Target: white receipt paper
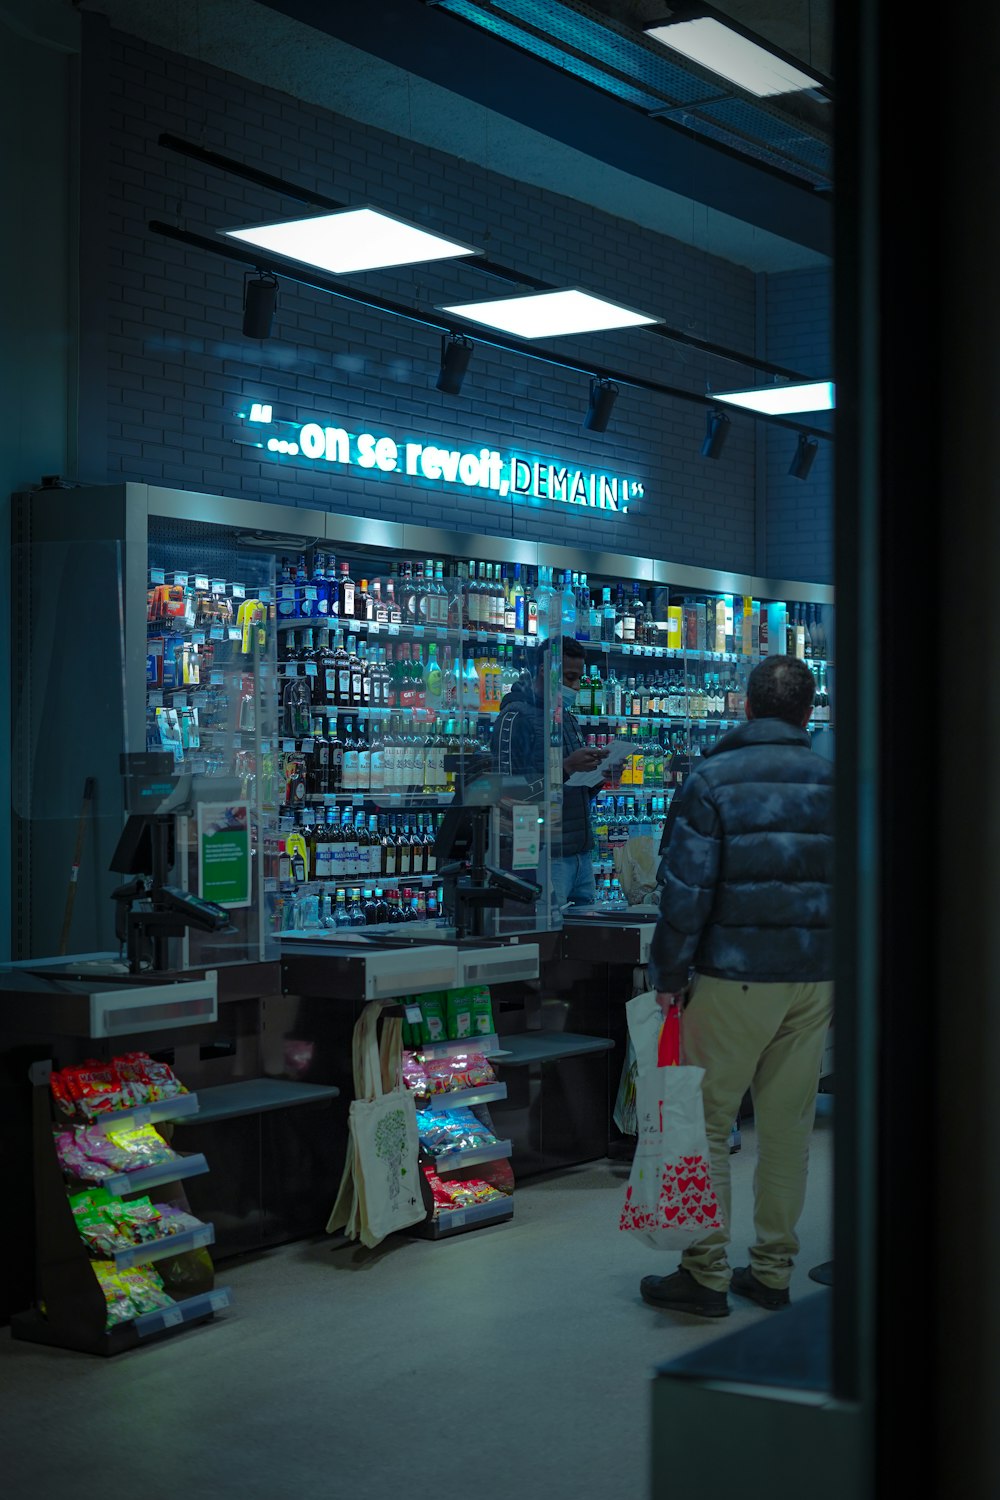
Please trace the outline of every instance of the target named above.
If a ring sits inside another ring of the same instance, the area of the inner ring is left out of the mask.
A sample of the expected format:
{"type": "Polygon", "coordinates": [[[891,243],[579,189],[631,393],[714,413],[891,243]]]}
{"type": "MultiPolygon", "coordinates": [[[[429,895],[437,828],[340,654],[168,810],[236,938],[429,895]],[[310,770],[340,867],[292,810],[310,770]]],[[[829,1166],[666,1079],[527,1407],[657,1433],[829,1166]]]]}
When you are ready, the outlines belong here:
{"type": "Polygon", "coordinates": [[[593,771],[579,771],[572,774],[564,784],[565,788],[583,786],[590,788],[601,784],[631,755],[636,754],[640,748],[638,743],[626,740],[616,739],[607,748],[605,757],[593,771]]]}

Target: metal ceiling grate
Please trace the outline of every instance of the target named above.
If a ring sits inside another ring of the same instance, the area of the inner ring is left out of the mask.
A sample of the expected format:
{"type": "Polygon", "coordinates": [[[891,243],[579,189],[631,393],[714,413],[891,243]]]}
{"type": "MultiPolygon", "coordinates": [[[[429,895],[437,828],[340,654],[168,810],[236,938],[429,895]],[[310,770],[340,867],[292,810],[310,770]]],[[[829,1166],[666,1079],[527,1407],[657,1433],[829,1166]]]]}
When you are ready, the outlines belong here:
{"type": "Polygon", "coordinates": [[[491,9],[502,9],[517,17],[527,25],[592,58],[603,68],[615,70],[652,89],[665,99],[681,104],[693,104],[711,92],[711,86],[672,63],[661,50],[631,39],[608,26],[552,0],[494,0],[491,9]]]}
{"type": "Polygon", "coordinates": [[[640,90],[561,49],[525,32],[514,23],[489,13],[485,13],[470,0],[442,0],[442,8],[471,21],[483,29],[527,51],[558,68],[647,112],[662,108],[663,100],[640,90]]]}
{"type": "Polygon", "coordinates": [[[719,124],[730,128],[756,144],[777,152],[783,156],[787,155],[817,171],[830,172],[832,151],[827,144],[803,132],[788,121],[747,105],[740,100],[730,99],[700,106],[698,112],[719,124]]]}
{"type": "Polygon", "coordinates": [[[830,188],[831,180],[827,174],[819,174],[790,161],[787,156],[770,151],[723,127],[692,112],[675,122],[697,134],[725,146],[734,151],[817,188],[830,188]]]}
{"type": "Polygon", "coordinates": [[[712,97],[713,84],[674,64],[574,0],[437,0],[441,8],[646,113],[665,116],[674,125],[724,145],[731,150],[821,189],[832,186],[832,154],[830,145],[772,109],[761,108],[739,96],[712,97]]]}

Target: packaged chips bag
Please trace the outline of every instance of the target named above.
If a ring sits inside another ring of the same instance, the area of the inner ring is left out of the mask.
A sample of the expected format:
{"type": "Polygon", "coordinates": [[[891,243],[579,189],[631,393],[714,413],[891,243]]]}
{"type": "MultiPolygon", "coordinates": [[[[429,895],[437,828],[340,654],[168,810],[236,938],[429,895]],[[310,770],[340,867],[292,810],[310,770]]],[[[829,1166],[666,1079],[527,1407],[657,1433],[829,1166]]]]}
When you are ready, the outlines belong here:
{"type": "Polygon", "coordinates": [[[489,1183],[481,1179],[455,1180],[442,1178],[427,1166],[424,1172],[431,1189],[435,1219],[440,1218],[455,1210],[464,1209],[483,1203],[503,1200],[505,1194],[489,1183]]]}
{"type": "Polygon", "coordinates": [[[107,1306],[107,1328],[162,1307],[173,1305],[174,1299],[165,1291],[162,1279],[152,1266],[138,1266],[123,1270],[117,1270],[113,1262],[99,1260],[92,1263],[95,1274],[104,1294],[107,1306]]]}
{"type": "Polygon", "coordinates": [[[133,1170],[175,1160],[177,1155],[153,1125],[147,1124],[137,1128],[120,1130],[108,1129],[105,1133],[106,1139],[125,1154],[126,1162],[123,1170],[133,1170]]]}
{"type": "Polygon", "coordinates": [[[473,1030],[473,990],[470,986],[450,990],[446,992],[446,1014],[448,1039],[459,1040],[471,1037],[473,1030]]]}
{"type": "Polygon", "coordinates": [[[419,1004],[423,1019],[423,1043],[430,1044],[445,1041],[447,1037],[447,1025],[445,995],[439,993],[431,993],[421,997],[419,1004]]]}
{"type": "Polygon", "coordinates": [[[472,1001],[472,1031],[474,1035],[492,1035],[495,1031],[495,1023],[493,1013],[491,992],[488,985],[473,986],[472,1001]]]}
{"type": "Polygon", "coordinates": [[[437,1059],[424,1059],[423,1066],[425,1077],[424,1092],[429,1095],[466,1090],[496,1082],[496,1076],[490,1063],[482,1053],[471,1051],[437,1059]]]}
{"type": "Polygon", "coordinates": [[[134,1052],[115,1059],[115,1064],[121,1077],[130,1085],[142,1103],[154,1103],[189,1092],[166,1063],[155,1059],[145,1052],[134,1052]]]}
{"type": "Polygon", "coordinates": [[[429,1107],[417,1112],[417,1123],[421,1146],[440,1160],[456,1153],[496,1145],[498,1141],[490,1129],[477,1118],[470,1108],[439,1111],[429,1107]]]}
{"type": "Polygon", "coordinates": [[[53,1072],[50,1079],[51,1095],[58,1115],[67,1119],[88,1123],[141,1105],[175,1097],[188,1091],[167,1065],[142,1052],[134,1052],[106,1061],[92,1059],[53,1072]]]}

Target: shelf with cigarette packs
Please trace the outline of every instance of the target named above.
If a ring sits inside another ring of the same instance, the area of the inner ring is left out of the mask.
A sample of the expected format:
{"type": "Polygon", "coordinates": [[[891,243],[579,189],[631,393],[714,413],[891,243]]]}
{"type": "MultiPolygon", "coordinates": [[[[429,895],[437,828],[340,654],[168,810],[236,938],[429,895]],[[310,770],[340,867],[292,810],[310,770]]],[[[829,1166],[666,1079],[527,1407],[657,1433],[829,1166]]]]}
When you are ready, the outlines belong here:
{"type": "MultiPolygon", "coordinates": [[[[265,956],[271,942],[260,855],[273,842],[279,798],[277,736],[277,664],[273,559],[266,557],[240,559],[241,577],[205,571],[197,547],[164,541],[151,546],[147,585],[146,670],[146,749],[171,753],[176,778],[190,778],[190,790],[179,805],[174,828],[179,883],[202,892],[207,868],[204,853],[212,819],[225,818],[226,826],[247,828],[248,865],[224,944],[227,956],[237,960],[265,956]]],[[[210,938],[195,932],[185,937],[185,963],[195,963],[210,938]]]]}
{"type": "Polygon", "coordinates": [[[276,731],[273,684],[276,678],[273,570],[257,561],[246,581],[231,581],[195,570],[151,566],[148,572],[146,666],[147,748],[171,751],[178,769],[201,775],[237,775],[246,786],[260,775],[262,758],[271,753],[276,731]]]}

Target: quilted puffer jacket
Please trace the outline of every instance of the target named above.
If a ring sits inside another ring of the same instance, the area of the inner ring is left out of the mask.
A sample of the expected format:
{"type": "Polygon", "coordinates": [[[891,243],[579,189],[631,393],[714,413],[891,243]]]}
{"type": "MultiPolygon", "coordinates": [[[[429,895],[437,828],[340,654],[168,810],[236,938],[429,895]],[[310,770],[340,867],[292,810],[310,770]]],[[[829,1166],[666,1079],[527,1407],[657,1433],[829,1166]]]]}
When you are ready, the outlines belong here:
{"type": "Polygon", "coordinates": [[[688,982],[690,970],[720,978],[761,982],[814,982],[832,979],[833,771],[830,763],[812,751],[808,732],[773,718],[749,721],[726,734],[690,775],[673,813],[660,868],[660,912],[651,947],[649,974],[658,991],[676,992],[688,982]]]}

